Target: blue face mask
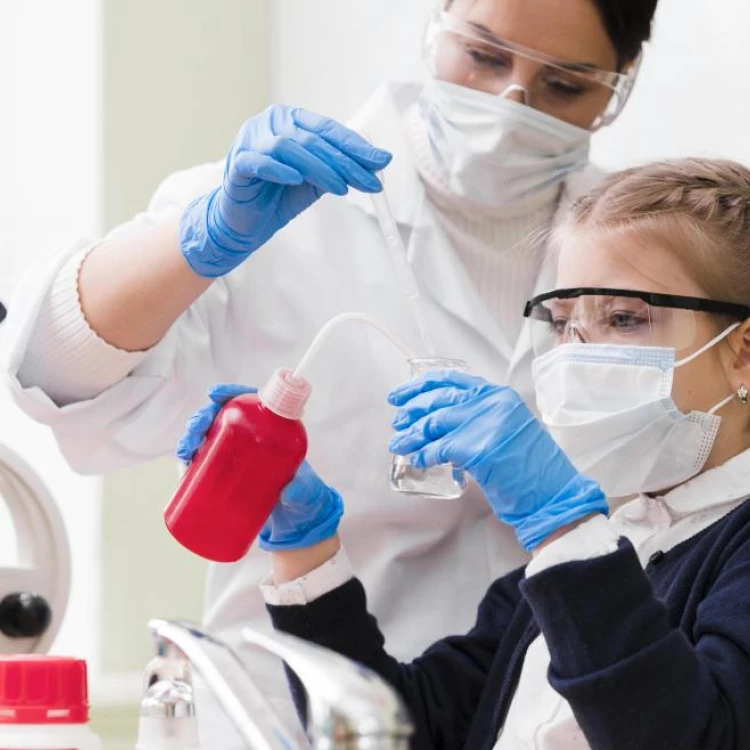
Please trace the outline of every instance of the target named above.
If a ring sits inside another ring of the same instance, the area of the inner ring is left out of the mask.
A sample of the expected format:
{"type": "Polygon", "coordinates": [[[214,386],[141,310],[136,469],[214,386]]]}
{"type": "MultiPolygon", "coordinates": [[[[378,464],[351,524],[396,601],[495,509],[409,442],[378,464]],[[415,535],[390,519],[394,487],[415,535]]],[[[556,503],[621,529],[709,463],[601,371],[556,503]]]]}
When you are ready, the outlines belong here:
{"type": "Polygon", "coordinates": [[[424,87],[419,104],[419,113],[425,125],[432,152],[443,180],[450,191],[479,203],[496,207],[506,207],[537,199],[547,193],[552,196],[561,183],[572,173],[583,168],[588,160],[591,133],[550,116],[523,104],[458,85],[433,79],[424,87]]]}

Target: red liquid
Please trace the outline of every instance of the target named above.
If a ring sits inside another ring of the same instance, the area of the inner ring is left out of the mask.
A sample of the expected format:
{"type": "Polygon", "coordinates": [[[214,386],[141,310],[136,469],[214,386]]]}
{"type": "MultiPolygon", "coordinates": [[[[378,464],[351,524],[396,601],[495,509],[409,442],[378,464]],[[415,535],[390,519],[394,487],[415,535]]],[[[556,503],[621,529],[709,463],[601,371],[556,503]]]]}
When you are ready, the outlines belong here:
{"type": "Polygon", "coordinates": [[[177,541],[195,554],[216,562],[235,562],[245,555],[261,530],[279,498],[282,490],[293,478],[307,451],[307,436],[302,422],[282,418],[264,407],[255,394],[236,397],[224,407],[207,434],[205,442],[194,458],[164,513],[167,527],[177,541]]]}

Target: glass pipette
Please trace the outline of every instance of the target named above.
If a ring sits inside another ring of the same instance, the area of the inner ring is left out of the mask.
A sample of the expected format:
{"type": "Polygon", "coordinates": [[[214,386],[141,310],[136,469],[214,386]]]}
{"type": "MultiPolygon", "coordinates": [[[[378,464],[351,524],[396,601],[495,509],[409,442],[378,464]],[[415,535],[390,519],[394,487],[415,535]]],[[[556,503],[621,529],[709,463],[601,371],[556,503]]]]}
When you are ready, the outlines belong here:
{"type": "Polygon", "coordinates": [[[386,196],[384,190],[379,193],[372,193],[371,197],[381,231],[392,260],[401,291],[410,309],[417,326],[424,351],[424,356],[434,356],[434,346],[428,331],[421,306],[421,299],[419,289],[412,269],[408,259],[407,251],[404,245],[397,225],[386,196]]]}

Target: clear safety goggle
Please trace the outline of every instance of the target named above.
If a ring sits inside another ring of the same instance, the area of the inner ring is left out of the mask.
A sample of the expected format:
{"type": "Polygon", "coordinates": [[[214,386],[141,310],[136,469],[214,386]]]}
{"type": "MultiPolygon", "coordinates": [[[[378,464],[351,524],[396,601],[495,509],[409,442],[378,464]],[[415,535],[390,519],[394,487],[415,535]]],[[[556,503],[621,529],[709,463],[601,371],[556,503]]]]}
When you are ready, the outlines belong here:
{"type": "Polygon", "coordinates": [[[750,306],[698,298],[629,290],[597,288],[576,288],[572,289],[559,289],[536,297],[527,302],[524,316],[530,320],[532,343],[537,357],[564,343],[590,343],[674,348],[678,358],[709,340],[716,326],[706,314],[725,316],[728,321],[740,321],[750,318],[750,306]]]}
{"type": "Polygon", "coordinates": [[[609,124],[619,115],[632,90],[640,63],[640,56],[626,73],[612,72],[554,58],[542,53],[500,39],[484,28],[465,21],[450,12],[438,8],[429,21],[425,36],[424,55],[429,72],[435,78],[498,96],[507,96],[514,91],[522,92],[524,103],[557,118],[575,125],[584,126],[589,122],[591,130],[609,124]],[[533,77],[518,75],[518,59],[533,62],[535,73],[533,77]]]}

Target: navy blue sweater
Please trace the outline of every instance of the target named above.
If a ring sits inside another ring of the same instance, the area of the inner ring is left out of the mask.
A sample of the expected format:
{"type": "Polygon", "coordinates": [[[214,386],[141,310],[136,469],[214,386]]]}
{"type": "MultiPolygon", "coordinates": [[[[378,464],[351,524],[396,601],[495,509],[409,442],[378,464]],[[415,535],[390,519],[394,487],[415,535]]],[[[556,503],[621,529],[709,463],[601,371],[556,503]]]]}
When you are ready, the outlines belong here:
{"type": "MultiPolygon", "coordinates": [[[[389,657],[375,619],[367,613],[365,591],[356,578],[306,606],[268,607],[276,628],[325,646],[368,666],[397,688],[409,706],[416,728],[413,749],[491,750],[507,714],[529,645],[542,630],[551,654],[550,685],[569,702],[592,750],[750,750],[750,501],[717,523],[666,553],[656,553],[644,572],[629,541],[621,540],[618,551],[594,560],[556,565],[526,580],[521,569],[494,582],[479,607],[476,623],[467,635],[445,638],[408,665],[389,657]]],[[[291,682],[299,707],[304,701],[298,682],[291,682]]]]}

